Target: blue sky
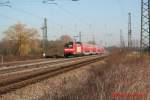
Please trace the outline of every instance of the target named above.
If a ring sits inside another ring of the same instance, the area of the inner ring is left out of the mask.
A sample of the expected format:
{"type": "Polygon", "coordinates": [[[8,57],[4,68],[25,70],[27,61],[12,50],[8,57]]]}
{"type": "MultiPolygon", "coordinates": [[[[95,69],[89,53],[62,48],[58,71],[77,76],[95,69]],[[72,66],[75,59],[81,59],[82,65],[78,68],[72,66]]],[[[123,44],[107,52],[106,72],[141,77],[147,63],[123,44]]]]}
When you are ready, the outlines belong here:
{"type": "MultiPolygon", "coordinates": [[[[127,40],[128,18],[128,12],[132,12],[132,21],[133,39],[139,39],[140,35],[140,1],[142,0],[80,0],[77,2],[73,2],[69,0],[55,0],[56,3],[57,1],[57,5],[51,4],[44,4],[43,5],[42,0],[9,0],[12,7],[13,8],[5,7],[0,7],[0,35],[1,39],[4,36],[3,33],[9,26],[14,24],[18,22],[21,22],[28,25],[29,27],[33,27],[37,28],[40,32],[41,35],[42,35],[41,31],[40,31],[43,23],[43,19],[45,16],[48,20],[48,36],[49,40],[53,40],[60,37],[61,35],[66,34],[73,36],[78,34],[79,31],[83,32],[82,33],[82,38],[84,42],[86,42],[92,39],[94,35],[97,42],[98,43],[100,43],[110,45],[119,45],[120,39],[120,29],[124,30],[123,31],[124,39],[127,40]]],[[[8,0],[1,0],[1,2],[3,1],[4,2],[8,0]]]]}

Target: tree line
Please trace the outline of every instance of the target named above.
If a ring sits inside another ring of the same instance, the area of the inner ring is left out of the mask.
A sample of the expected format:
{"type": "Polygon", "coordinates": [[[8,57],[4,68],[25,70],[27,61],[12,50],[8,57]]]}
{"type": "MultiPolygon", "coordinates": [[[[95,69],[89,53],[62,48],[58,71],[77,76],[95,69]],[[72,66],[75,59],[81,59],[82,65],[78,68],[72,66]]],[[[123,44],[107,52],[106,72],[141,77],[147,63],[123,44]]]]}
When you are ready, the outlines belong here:
{"type": "MultiPolygon", "coordinates": [[[[31,28],[24,24],[20,23],[16,23],[8,28],[4,33],[4,37],[0,42],[0,55],[7,56],[16,56],[16,57],[35,56],[42,55],[43,51],[42,40],[38,30],[35,28],[31,28]]],[[[54,55],[54,54],[63,55],[63,48],[65,43],[72,40],[69,35],[63,35],[58,39],[54,41],[48,41],[48,50],[49,54],[54,55]]]]}

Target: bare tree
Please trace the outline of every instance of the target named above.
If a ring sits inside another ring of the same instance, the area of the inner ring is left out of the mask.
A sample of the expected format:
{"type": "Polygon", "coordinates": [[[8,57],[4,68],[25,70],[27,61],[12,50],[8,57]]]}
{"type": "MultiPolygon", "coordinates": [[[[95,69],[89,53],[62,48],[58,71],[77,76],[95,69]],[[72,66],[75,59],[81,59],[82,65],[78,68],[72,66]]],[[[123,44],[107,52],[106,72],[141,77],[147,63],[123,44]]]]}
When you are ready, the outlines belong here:
{"type": "Polygon", "coordinates": [[[68,42],[73,41],[71,37],[68,35],[62,35],[60,38],[61,42],[62,40],[64,44],[68,42]]]}
{"type": "Polygon", "coordinates": [[[69,35],[62,35],[60,38],[54,41],[49,41],[48,44],[48,54],[47,55],[51,56],[56,55],[63,56],[64,54],[64,44],[73,40],[72,39],[69,35]]]}
{"type": "Polygon", "coordinates": [[[96,44],[95,41],[89,41],[86,43],[94,45],[96,44]]]}
{"type": "Polygon", "coordinates": [[[36,44],[36,41],[35,41],[38,37],[39,36],[38,33],[37,29],[31,28],[27,28],[27,26],[26,25],[21,23],[18,23],[8,28],[4,33],[5,34],[4,41],[7,41],[12,44],[11,47],[12,48],[16,50],[16,54],[18,54],[20,56],[24,56],[28,55],[28,54],[31,50],[33,48],[38,45],[34,45],[36,44]]]}

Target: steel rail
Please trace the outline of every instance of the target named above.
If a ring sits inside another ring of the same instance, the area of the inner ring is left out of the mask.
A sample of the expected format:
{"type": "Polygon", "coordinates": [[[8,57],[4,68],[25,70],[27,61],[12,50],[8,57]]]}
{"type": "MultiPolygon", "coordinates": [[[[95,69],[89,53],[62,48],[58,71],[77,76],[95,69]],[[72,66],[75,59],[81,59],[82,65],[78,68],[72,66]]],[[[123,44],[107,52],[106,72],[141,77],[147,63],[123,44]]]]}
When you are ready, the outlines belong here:
{"type": "Polygon", "coordinates": [[[29,84],[36,83],[34,82],[40,81],[51,76],[54,76],[67,71],[71,70],[87,65],[95,62],[100,60],[101,59],[105,58],[107,56],[102,56],[100,57],[95,57],[84,59],[77,61],[72,61],[65,63],[67,64],[56,65],[52,65],[53,67],[43,69],[35,71],[22,74],[22,76],[20,75],[19,74],[17,78],[17,76],[12,79],[11,79],[13,76],[11,78],[9,77],[1,81],[0,79],[0,94],[3,94],[13,90],[15,90],[19,88],[23,87],[29,84]]]}
{"type": "Polygon", "coordinates": [[[17,66],[6,67],[0,68],[0,75],[3,74],[15,72],[24,70],[28,69],[37,68],[43,67],[43,65],[46,65],[59,63],[69,61],[82,59],[85,57],[80,57],[78,58],[64,59],[59,60],[61,59],[57,60],[48,61],[38,62],[34,62],[29,64],[15,65],[17,66]]]}
{"type": "Polygon", "coordinates": [[[9,62],[1,64],[0,63],[0,68],[7,67],[15,66],[25,64],[36,62],[41,62],[51,60],[55,60],[57,59],[52,59],[48,58],[46,59],[37,59],[31,60],[19,61],[9,62]]]}

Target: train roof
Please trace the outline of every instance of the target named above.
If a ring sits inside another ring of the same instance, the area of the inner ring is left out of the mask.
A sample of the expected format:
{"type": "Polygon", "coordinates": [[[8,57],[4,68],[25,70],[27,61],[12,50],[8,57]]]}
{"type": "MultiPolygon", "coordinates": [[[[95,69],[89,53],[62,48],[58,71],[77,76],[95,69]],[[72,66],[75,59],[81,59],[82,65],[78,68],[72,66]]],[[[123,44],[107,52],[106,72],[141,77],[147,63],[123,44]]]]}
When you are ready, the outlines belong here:
{"type": "Polygon", "coordinates": [[[73,43],[80,44],[88,46],[92,46],[104,48],[102,45],[92,44],[81,42],[75,42],[71,41],[65,44],[67,44],[73,43]]]}

